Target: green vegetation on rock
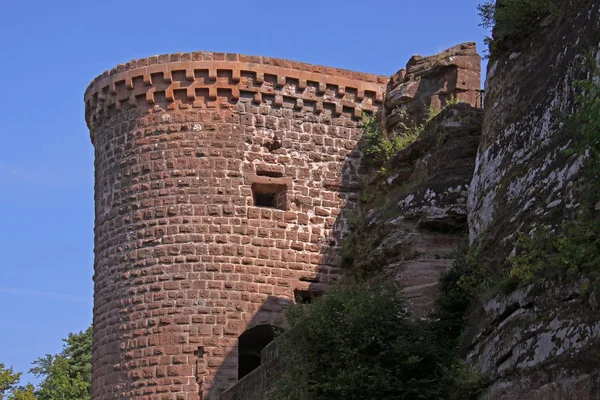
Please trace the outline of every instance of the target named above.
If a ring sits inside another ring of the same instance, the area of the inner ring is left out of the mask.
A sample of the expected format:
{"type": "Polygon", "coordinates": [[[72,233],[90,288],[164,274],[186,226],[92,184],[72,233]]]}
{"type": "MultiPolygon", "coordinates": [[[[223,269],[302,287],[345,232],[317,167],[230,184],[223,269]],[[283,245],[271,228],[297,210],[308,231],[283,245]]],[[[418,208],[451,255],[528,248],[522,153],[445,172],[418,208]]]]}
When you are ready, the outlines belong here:
{"type": "Polygon", "coordinates": [[[445,103],[443,109],[437,109],[429,106],[425,106],[425,115],[424,120],[419,123],[409,116],[406,111],[399,107],[395,111],[396,117],[398,121],[395,125],[394,133],[390,134],[386,134],[382,131],[378,115],[363,113],[363,121],[364,127],[362,139],[363,139],[363,151],[369,165],[381,166],[397,153],[417,141],[424,132],[427,125],[430,122],[445,109],[454,105],[460,103],[456,95],[451,95],[445,103]]]}
{"type": "Polygon", "coordinates": [[[511,266],[508,276],[522,284],[536,283],[541,285],[545,280],[563,277],[570,279],[578,279],[583,276],[589,279],[597,287],[600,283],[600,221],[583,212],[576,221],[569,221],[560,228],[558,234],[547,227],[538,227],[532,235],[521,234],[518,242],[519,254],[510,258],[511,266]]]}
{"type": "Polygon", "coordinates": [[[521,233],[517,243],[518,253],[510,259],[511,265],[508,278],[515,280],[520,284],[541,283],[548,279],[564,278],[573,279],[586,278],[596,291],[600,288],[600,221],[599,217],[600,195],[600,89],[598,83],[600,72],[593,57],[588,57],[589,62],[583,67],[591,73],[589,79],[578,81],[575,86],[579,93],[576,97],[576,111],[566,120],[567,134],[572,137],[574,143],[567,153],[573,160],[583,156],[584,161],[582,177],[586,195],[580,205],[577,217],[573,221],[568,221],[557,227],[536,226],[531,234],[521,233]]]}
{"type": "Polygon", "coordinates": [[[382,165],[399,151],[407,147],[418,139],[421,131],[419,127],[411,126],[409,119],[405,112],[400,110],[402,114],[402,123],[404,127],[403,132],[399,134],[394,134],[391,138],[384,135],[380,128],[379,120],[376,115],[363,114],[364,130],[363,138],[364,142],[364,153],[370,165],[382,165]]]}

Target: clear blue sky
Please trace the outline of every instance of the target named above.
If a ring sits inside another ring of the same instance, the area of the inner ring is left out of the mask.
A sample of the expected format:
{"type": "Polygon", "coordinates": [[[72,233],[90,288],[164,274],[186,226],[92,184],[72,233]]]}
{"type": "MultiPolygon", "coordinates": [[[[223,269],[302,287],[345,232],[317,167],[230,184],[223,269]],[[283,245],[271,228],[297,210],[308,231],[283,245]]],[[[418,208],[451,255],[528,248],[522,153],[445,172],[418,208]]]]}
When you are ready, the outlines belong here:
{"type": "Polygon", "coordinates": [[[330,0],[292,2],[283,0],[228,1],[84,0],[2,0],[0,10],[0,47],[3,53],[0,69],[2,95],[0,99],[0,323],[0,362],[14,366],[17,371],[28,371],[31,361],[47,353],[57,353],[62,347],[61,339],[71,332],[85,329],[91,323],[93,284],[93,150],[84,120],[83,93],[92,78],[119,63],[156,54],[202,50],[264,55],[387,75],[403,67],[412,54],[431,54],[465,41],[477,41],[481,54],[485,32],[478,27],[477,0],[380,1],[330,0]]]}

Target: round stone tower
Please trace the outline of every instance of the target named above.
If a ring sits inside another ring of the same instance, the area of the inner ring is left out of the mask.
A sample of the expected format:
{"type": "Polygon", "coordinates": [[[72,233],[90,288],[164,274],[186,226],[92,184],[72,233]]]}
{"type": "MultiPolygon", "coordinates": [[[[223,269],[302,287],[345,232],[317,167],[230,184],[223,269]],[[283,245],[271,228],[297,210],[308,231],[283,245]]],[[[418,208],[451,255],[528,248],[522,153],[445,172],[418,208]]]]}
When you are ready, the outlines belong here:
{"type": "Polygon", "coordinates": [[[312,298],[339,275],[339,235],[344,229],[344,210],[353,207],[357,197],[360,154],[356,147],[361,134],[360,123],[362,111],[374,112],[381,103],[387,78],[361,73],[265,57],[203,52],[157,56],[131,62],[104,73],[93,81],[85,93],[86,119],[95,149],[95,289],[92,399],[207,399],[236,382],[238,378],[260,363],[260,350],[272,337],[272,326],[285,327],[282,308],[297,297],[312,298]]]}

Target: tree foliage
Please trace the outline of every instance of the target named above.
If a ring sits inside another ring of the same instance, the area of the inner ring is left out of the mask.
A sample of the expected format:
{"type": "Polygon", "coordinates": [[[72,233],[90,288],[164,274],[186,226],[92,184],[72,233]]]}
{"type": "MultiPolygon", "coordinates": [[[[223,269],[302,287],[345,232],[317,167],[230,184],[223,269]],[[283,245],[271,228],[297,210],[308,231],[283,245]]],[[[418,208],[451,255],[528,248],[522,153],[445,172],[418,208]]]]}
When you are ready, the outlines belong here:
{"type": "Polygon", "coordinates": [[[92,326],[85,331],[71,334],[64,340],[65,344],[62,352],[56,355],[47,354],[35,361],[30,372],[39,377],[43,377],[43,381],[39,384],[36,394],[39,400],[90,400],[91,371],[92,326]]]}
{"type": "Polygon", "coordinates": [[[19,383],[20,379],[21,373],[15,373],[12,368],[13,367],[6,368],[4,364],[0,363],[0,400],[3,400],[6,394],[13,391],[19,383]]]}
{"type": "Polygon", "coordinates": [[[459,361],[455,354],[458,338],[448,336],[447,325],[438,325],[438,319],[416,319],[409,316],[404,300],[398,296],[396,287],[386,284],[367,284],[363,283],[339,287],[329,291],[327,295],[308,306],[300,305],[291,306],[287,315],[293,328],[279,338],[280,370],[272,400],[389,399],[469,399],[477,393],[481,381],[459,361]]]}
{"type": "Polygon", "coordinates": [[[6,368],[4,364],[0,363],[0,400],[35,400],[36,398],[34,394],[34,387],[29,384],[25,386],[20,386],[19,384],[22,373],[17,373],[10,367],[6,368]]]}
{"type": "Polygon", "coordinates": [[[44,357],[40,358],[34,362],[35,367],[30,370],[37,376],[43,376],[44,378],[40,384],[36,393],[38,400],[86,400],[90,398],[89,393],[90,383],[85,381],[80,373],[74,374],[69,364],[69,359],[62,354],[54,355],[49,354],[44,357]]]}
{"type": "Polygon", "coordinates": [[[62,355],[69,361],[69,367],[71,375],[74,376],[80,375],[85,382],[91,382],[91,371],[92,349],[92,335],[93,331],[91,325],[87,330],[76,334],[70,333],[64,341],[66,345],[62,355]]]}
{"type": "Polygon", "coordinates": [[[23,386],[19,384],[22,373],[17,373],[0,363],[0,400],[90,400],[91,376],[92,337],[92,326],[85,331],[77,333],[70,333],[64,341],[63,351],[56,355],[48,354],[35,360],[29,372],[42,379],[37,388],[30,384],[23,386]]]}

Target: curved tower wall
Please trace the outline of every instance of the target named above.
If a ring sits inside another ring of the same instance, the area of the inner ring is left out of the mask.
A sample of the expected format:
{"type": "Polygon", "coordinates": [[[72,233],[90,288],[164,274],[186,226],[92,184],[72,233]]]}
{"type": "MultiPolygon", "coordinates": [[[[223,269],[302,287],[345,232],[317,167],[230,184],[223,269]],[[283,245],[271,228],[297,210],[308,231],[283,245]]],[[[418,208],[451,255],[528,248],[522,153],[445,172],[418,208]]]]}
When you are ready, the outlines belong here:
{"type": "Polygon", "coordinates": [[[237,339],[245,330],[259,324],[283,325],[282,306],[294,297],[294,290],[319,290],[339,274],[334,231],[344,224],[339,214],[343,207],[351,207],[356,199],[359,154],[355,147],[360,137],[360,117],[363,110],[375,111],[381,102],[387,78],[272,58],[205,52],[151,57],[121,65],[93,80],[85,95],[86,117],[95,149],[95,281],[93,376],[93,399],[190,399],[207,398],[211,388],[226,388],[237,380],[237,339]]]}

